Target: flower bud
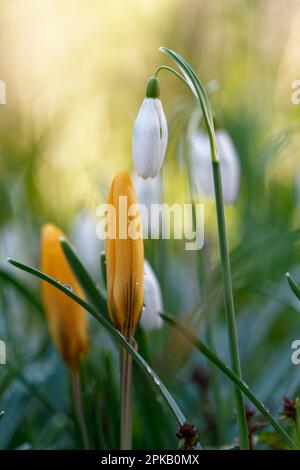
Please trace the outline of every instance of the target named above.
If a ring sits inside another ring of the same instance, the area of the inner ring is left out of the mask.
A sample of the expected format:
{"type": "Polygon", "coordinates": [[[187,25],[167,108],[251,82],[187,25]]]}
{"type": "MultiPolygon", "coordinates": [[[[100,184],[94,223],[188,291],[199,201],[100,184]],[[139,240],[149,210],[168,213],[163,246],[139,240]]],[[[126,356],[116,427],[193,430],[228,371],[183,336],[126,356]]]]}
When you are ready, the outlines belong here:
{"type": "Polygon", "coordinates": [[[138,175],[145,179],[150,177],[153,178],[159,173],[163,162],[166,150],[168,135],[167,124],[160,99],[158,98],[159,94],[159,80],[155,77],[151,77],[148,82],[146,97],[143,102],[134,125],[133,136],[133,142],[132,149],[133,159],[138,175]]]}
{"type": "MultiPolygon", "coordinates": [[[[118,172],[111,185],[109,193],[108,202],[115,210],[115,231],[108,228],[108,237],[105,242],[108,302],[109,313],[112,321],[116,327],[122,334],[128,338],[134,335],[135,330],[141,314],[143,303],[143,292],[144,250],[142,237],[132,237],[129,226],[132,221],[132,214],[129,219],[128,211],[132,205],[137,204],[137,200],[131,180],[129,176],[126,172],[118,172]],[[120,237],[119,228],[126,226],[126,232],[125,236],[120,237]],[[120,197],[126,197],[127,205],[127,210],[125,211],[120,197]],[[114,236],[110,236],[110,232],[114,232],[114,236]]],[[[134,220],[136,226],[140,228],[140,217],[138,213],[134,220]]],[[[108,224],[113,222],[108,218],[108,224]]]]}
{"type": "MultiPolygon", "coordinates": [[[[41,285],[42,289],[42,298],[53,342],[70,369],[76,369],[81,355],[86,355],[88,348],[87,316],[83,308],[65,294],[45,281],[42,281],[41,285]]],[[[58,281],[69,288],[79,297],[84,298],[83,293],[73,273],[66,260],[60,244],[60,238],[64,236],[63,232],[50,223],[43,226],[41,236],[41,269],[44,273],[58,281]]]]}

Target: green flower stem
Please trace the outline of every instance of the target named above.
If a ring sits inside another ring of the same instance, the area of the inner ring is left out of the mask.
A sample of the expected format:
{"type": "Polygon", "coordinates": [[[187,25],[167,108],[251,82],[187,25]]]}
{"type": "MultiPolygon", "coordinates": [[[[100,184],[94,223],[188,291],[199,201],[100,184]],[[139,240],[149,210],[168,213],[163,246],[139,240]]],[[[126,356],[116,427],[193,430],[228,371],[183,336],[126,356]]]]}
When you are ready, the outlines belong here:
{"type": "MultiPolygon", "coordinates": [[[[198,281],[201,298],[203,297],[206,309],[205,316],[206,320],[207,340],[209,348],[215,352],[214,337],[214,320],[211,309],[211,291],[209,286],[207,269],[205,263],[205,248],[201,251],[199,251],[197,259],[197,267],[198,281]]],[[[213,393],[215,403],[215,407],[217,416],[218,428],[218,436],[220,443],[224,443],[226,438],[225,430],[226,424],[225,410],[223,404],[220,378],[218,370],[209,363],[211,372],[213,393]]],[[[192,206],[192,216],[193,230],[196,230],[196,226],[195,205],[196,205],[192,182],[190,159],[189,157],[184,160],[185,162],[189,185],[188,184],[189,199],[192,206]]],[[[189,143],[185,142],[186,154],[188,154],[187,147],[189,143]]]]}
{"type": "MultiPolygon", "coordinates": [[[[121,346],[120,349],[121,378],[120,380],[121,390],[121,416],[120,439],[120,450],[132,450],[132,358],[128,352],[125,348],[121,346]]],[[[128,342],[131,343],[131,342],[128,338],[128,342]]]]}
{"type": "MultiPolygon", "coordinates": [[[[215,192],[216,207],[217,215],[220,253],[223,277],[225,308],[227,320],[228,339],[231,359],[231,363],[234,373],[241,379],[242,376],[239,356],[238,343],[233,296],[229,253],[226,234],[226,226],[224,210],[222,186],[220,168],[220,164],[218,160],[212,161],[215,192]]],[[[241,448],[248,449],[249,447],[247,423],[242,393],[236,386],[235,391],[235,395],[237,410],[237,417],[240,434],[241,448]]]]}
{"type": "Polygon", "coordinates": [[[296,413],[296,434],[298,450],[300,449],[300,401],[298,396],[295,401],[296,413]]]}
{"type": "MultiPolygon", "coordinates": [[[[222,188],[220,172],[218,149],[211,109],[204,86],[191,67],[179,54],[167,48],[162,47],[160,51],[165,53],[171,57],[177,64],[186,78],[185,84],[188,85],[192,93],[197,97],[206,125],[210,142],[212,163],[214,179],[216,209],[217,215],[219,242],[223,278],[225,306],[226,312],[228,337],[231,360],[232,367],[237,376],[241,379],[241,371],[238,346],[232,287],[231,273],[226,233],[226,228],[222,188]]],[[[243,396],[239,389],[235,388],[236,409],[240,440],[240,448],[244,450],[249,449],[248,431],[243,396]]]]}
{"type": "Polygon", "coordinates": [[[171,72],[173,74],[179,79],[186,85],[188,85],[188,84],[184,77],[174,69],[171,67],[165,65],[161,65],[163,66],[158,67],[154,74],[154,77],[157,77],[158,73],[163,70],[171,72]]]}
{"type": "Polygon", "coordinates": [[[89,442],[86,424],[83,409],[82,400],[81,387],[80,378],[78,370],[70,371],[70,377],[72,394],[74,409],[79,426],[83,444],[85,450],[89,450],[89,442]]]}

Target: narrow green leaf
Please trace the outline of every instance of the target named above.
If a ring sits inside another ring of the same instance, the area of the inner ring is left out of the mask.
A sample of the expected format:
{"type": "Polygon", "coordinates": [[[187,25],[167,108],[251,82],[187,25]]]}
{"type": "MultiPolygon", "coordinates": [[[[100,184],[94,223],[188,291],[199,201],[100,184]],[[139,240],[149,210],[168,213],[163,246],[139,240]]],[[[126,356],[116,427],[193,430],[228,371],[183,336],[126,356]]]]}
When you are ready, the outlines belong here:
{"type": "Polygon", "coordinates": [[[179,323],[172,317],[164,312],[160,314],[163,319],[174,327],[210,361],[217,367],[241,390],[268,421],[285,442],[289,445],[290,448],[297,450],[297,447],[295,443],[266,408],[264,404],[259,400],[249,388],[247,384],[239,379],[237,375],[224,363],[200,340],[189,331],[186,327],[179,323]]]}
{"type": "Polygon", "coordinates": [[[61,238],[60,243],[65,256],[73,271],[77,279],[85,293],[87,297],[96,308],[108,319],[107,303],[104,295],[95,285],[92,279],[87,271],[79,259],[74,250],[70,244],[65,238],[61,238]]]}
{"type": "Polygon", "coordinates": [[[107,289],[107,282],[106,269],[105,252],[106,251],[101,251],[100,256],[100,267],[102,278],[104,285],[105,289],[107,289]]]}
{"type": "Polygon", "coordinates": [[[51,401],[46,394],[44,394],[38,386],[28,380],[18,368],[14,366],[11,362],[7,362],[5,366],[13,375],[28,391],[32,395],[42,404],[43,404],[48,411],[52,413],[56,413],[60,411],[51,401]]]}
{"type": "MultiPolygon", "coordinates": [[[[80,298],[66,287],[57,281],[38,270],[12,259],[8,259],[9,263],[16,267],[37,277],[47,282],[66,294],[85,309],[101,323],[106,329],[130,354],[134,360],[151,380],[155,388],[161,395],[167,405],[177,421],[181,425],[187,421],[184,415],[175,401],[167,389],[156,374],[142,357],[134,349],[127,341],[125,337],[114,328],[106,319],[84,300],[80,298]]],[[[199,443],[198,445],[197,449],[201,448],[199,443]]]]}
{"type": "Polygon", "coordinates": [[[41,312],[43,312],[43,308],[41,303],[37,296],[23,283],[6,270],[2,269],[0,269],[0,278],[6,283],[11,285],[33,305],[35,306],[35,308],[41,312]]]}
{"type": "MultiPolygon", "coordinates": [[[[186,60],[177,53],[176,52],[165,47],[162,47],[158,49],[164,53],[168,55],[175,61],[186,77],[188,77],[193,86],[195,90],[204,115],[209,126],[213,133],[213,123],[211,111],[210,106],[208,106],[208,100],[204,85],[202,83],[199,79],[195,74],[193,70],[186,60]]],[[[193,87],[190,87],[192,92],[194,93],[193,87]]]]}
{"type": "Polygon", "coordinates": [[[296,282],[293,279],[290,274],[291,273],[286,273],[286,277],[289,285],[292,290],[298,299],[300,300],[300,289],[296,282]]]}

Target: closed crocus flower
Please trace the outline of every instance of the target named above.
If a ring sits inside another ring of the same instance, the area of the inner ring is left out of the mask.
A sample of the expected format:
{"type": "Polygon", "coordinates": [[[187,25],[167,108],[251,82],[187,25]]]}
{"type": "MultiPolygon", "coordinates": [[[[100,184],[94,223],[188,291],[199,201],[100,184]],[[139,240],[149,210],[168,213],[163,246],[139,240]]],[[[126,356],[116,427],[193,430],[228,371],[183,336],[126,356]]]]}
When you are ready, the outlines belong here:
{"type": "Polygon", "coordinates": [[[144,267],[144,306],[141,317],[140,324],[143,329],[148,331],[157,329],[161,328],[162,324],[162,319],[159,314],[163,309],[162,297],[161,292],[160,286],[156,276],[151,266],[147,260],[145,260],[144,267]]]}
{"type": "MultiPolygon", "coordinates": [[[[197,132],[192,135],[191,140],[191,174],[193,183],[195,190],[204,196],[209,197],[214,197],[214,186],[211,161],[210,143],[208,135],[203,132],[197,132]]],[[[216,137],[219,150],[220,165],[222,180],[223,196],[225,204],[234,204],[238,196],[240,184],[240,165],[239,158],[233,143],[228,133],[224,130],[216,130],[216,137]]]]}
{"type": "MultiPolygon", "coordinates": [[[[111,320],[119,331],[128,338],[134,335],[135,330],[141,314],[143,303],[143,284],[144,262],[144,251],[142,236],[132,237],[129,228],[129,224],[134,222],[131,214],[128,218],[128,211],[132,205],[137,204],[137,201],[133,185],[129,176],[126,172],[118,172],[111,185],[109,193],[108,202],[115,209],[115,236],[108,236],[105,242],[106,256],[107,283],[108,299],[108,307],[111,320]],[[120,199],[121,196],[126,197],[128,210],[126,211],[120,199]],[[124,237],[120,237],[120,226],[126,227],[126,232],[124,237]]],[[[140,228],[140,218],[138,212],[134,219],[136,227],[140,228]]],[[[108,234],[111,229],[108,227],[108,234]]]]}
{"type": "Polygon", "coordinates": [[[155,77],[151,77],[148,82],[146,97],[143,102],[135,122],[133,133],[133,144],[132,148],[133,158],[137,173],[141,177],[145,179],[150,177],[153,178],[159,173],[163,162],[166,150],[168,136],[167,123],[159,96],[159,80],[155,77]]]}
{"type": "MultiPolygon", "coordinates": [[[[65,294],[53,286],[42,280],[42,294],[43,302],[54,344],[71,370],[77,370],[80,357],[86,355],[88,348],[87,317],[83,308],[65,294]]],[[[60,243],[60,238],[64,236],[63,232],[55,226],[51,224],[47,224],[42,227],[41,242],[41,270],[46,274],[72,289],[73,292],[83,299],[83,293],[64,256],[60,243]]]]}

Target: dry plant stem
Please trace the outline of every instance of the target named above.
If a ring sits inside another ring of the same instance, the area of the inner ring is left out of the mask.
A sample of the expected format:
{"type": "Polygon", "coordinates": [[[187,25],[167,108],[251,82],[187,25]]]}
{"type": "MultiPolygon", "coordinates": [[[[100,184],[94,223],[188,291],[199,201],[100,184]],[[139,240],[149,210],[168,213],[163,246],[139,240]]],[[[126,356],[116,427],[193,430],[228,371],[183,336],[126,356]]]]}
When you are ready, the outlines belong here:
{"type": "MultiPolygon", "coordinates": [[[[131,450],[132,446],[132,358],[126,349],[121,346],[120,351],[121,373],[121,418],[120,441],[120,446],[121,450],[131,450]]],[[[129,338],[128,340],[132,345],[132,342],[129,338]]]]}
{"type": "Polygon", "coordinates": [[[78,421],[82,438],[84,449],[87,450],[89,449],[89,443],[85,420],[82,403],[81,388],[80,378],[78,370],[70,371],[71,384],[73,401],[75,413],[78,421]]]}

